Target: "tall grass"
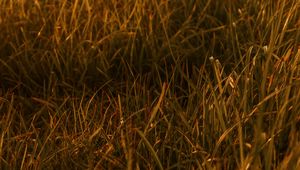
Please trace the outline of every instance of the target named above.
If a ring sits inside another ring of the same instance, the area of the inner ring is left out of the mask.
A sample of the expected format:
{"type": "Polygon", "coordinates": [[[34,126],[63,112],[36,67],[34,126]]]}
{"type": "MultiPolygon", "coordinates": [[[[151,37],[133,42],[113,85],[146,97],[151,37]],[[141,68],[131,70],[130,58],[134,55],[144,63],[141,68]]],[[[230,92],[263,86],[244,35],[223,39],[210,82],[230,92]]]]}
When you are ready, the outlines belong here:
{"type": "Polygon", "coordinates": [[[299,132],[300,90],[299,8],[300,4],[297,0],[265,1],[254,0],[231,1],[139,0],[108,1],[104,0],[72,0],[51,1],[25,0],[9,1],[1,0],[0,5],[0,92],[0,169],[165,169],[296,169],[300,167],[299,132]]]}

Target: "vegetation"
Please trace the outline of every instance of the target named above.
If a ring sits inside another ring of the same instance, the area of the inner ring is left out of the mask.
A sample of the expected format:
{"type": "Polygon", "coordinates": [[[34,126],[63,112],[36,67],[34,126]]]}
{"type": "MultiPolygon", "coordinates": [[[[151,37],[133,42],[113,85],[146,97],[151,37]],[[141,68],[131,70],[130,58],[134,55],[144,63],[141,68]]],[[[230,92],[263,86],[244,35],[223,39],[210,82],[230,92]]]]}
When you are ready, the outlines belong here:
{"type": "Polygon", "coordinates": [[[2,0],[0,6],[0,169],[164,169],[296,169],[300,167],[300,114],[300,28],[300,1],[294,0],[240,0],[119,0],[18,0],[14,1],[2,0]]]}

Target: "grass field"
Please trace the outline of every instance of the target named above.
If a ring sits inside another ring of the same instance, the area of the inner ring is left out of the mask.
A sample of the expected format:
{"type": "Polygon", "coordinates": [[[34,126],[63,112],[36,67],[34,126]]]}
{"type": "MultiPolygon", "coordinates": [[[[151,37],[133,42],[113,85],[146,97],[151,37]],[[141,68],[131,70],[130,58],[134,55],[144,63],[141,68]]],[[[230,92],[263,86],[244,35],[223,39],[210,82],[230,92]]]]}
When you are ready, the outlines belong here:
{"type": "Polygon", "coordinates": [[[0,169],[210,169],[300,169],[300,161],[300,1],[294,0],[116,0],[0,0],[0,169]]]}

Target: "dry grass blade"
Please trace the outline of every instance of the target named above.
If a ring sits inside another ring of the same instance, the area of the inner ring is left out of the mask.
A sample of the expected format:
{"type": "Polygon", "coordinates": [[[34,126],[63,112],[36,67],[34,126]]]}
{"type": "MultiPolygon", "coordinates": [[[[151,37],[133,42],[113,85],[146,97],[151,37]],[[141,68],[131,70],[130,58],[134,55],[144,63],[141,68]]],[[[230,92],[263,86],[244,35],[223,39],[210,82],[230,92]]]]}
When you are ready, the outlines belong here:
{"type": "Polygon", "coordinates": [[[158,101],[150,113],[150,118],[144,130],[144,134],[146,134],[148,130],[148,129],[151,125],[155,118],[158,112],[164,97],[166,92],[167,86],[167,85],[165,82],[162,87],[162,90],[158,101]]]}
{"type": "Polygon", "coordinates": [[[144,133],[137,129],[136,130],[146,145],[150,152],[154,158],[157,164],[159,169],[162,170],[164,169],[160,161],[160,160],[157,155],[154,149],[150,143],[145,136],[144,133]]]}

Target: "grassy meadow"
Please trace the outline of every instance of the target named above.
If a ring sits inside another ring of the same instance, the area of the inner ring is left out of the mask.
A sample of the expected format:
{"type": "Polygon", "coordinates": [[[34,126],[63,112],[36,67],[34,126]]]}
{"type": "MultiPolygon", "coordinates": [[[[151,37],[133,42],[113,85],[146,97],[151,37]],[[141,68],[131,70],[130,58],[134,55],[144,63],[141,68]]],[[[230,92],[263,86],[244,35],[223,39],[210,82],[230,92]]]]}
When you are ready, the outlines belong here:
{"type": "Polygon", "coordinates": [[[226,169],[300,169],[300,0],[112,0],[0,0],[0,169],[197,169],[211,170],[226,169]]]}

